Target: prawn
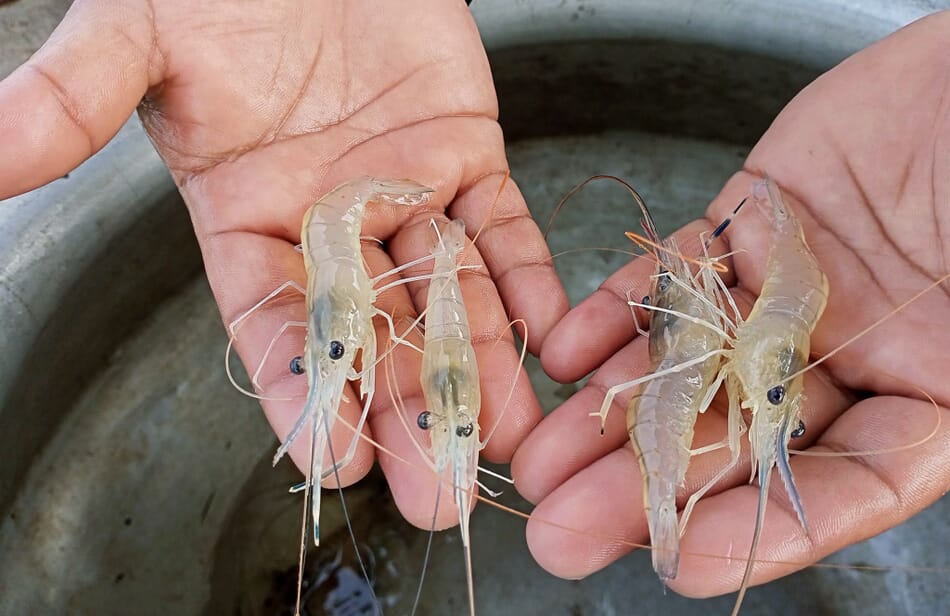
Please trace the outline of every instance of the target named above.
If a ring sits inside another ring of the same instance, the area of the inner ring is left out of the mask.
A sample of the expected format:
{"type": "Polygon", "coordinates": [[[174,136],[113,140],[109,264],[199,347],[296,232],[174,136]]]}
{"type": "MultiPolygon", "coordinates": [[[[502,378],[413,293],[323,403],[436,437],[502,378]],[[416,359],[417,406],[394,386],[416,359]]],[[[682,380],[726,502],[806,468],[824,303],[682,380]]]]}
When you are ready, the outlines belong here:
{"type": "Polygon", "coordinates": [[[357,427],[357,434],[363,428],[375,390],[375,373],[377,342],[372,320],[376,315],[385,317],[395,340],[393,321],[388,314],[375,308],[376,297],[389,287],[414,279],[402,279],[377,288],[376,283],[392,274],[417,264],[419,260],[412,261],[374,278],[368,275],[361,253],[360,234],[365,206],[373,202],[412,206],[426,202],[431,189],[411,180],[386,180],[362,177],[340,185],[319,199],[304,215],[299,250],[303,253],[308,282],[306,291],[293,281],[285,282],[229,325],[230,338],[225,356],[226,369],[232,384],[241,392],[259,399],[271,399],[245,390],[236,384],[231,374],[228,359],[238,327],[251,314],[288,287],[305,294],[307,321],[285,323],[270,342],[252,379],[254,386],[259,388],[258,377],[277,340],[288,327],[306,327],[307,333],[303,357],[294,357],[289,366],[293,374],[307,374],[308,392],[301,413],[274,456],[275,465],[287,451],[309,420],[311,424],[309,473],[303,483],[292,488],[290,492],[304,491],[297,601],[299,611],[305,552],[308,504],[312,520],[314,544],[319,546],[320,534],[319,516],[321,500],[320,481],[348,464],[354,455],[359,438],[353,437],[343,458],[335,459],[329,439],[348,380],[360,379],[360,394],[365,400],[357,427]],[[333,467],[324,471],[324,458],[329,451],[333,467]],[[361,356],[362,372],[355,371],[354,364],[358,352],[361,356]]]}
{"type": "Polygon", "coordinates": [[[733,614],[738,612],[753,569],[753,560],[763,523],[772,468],[777,467],[802,528],[808,533],[807,521],[789,464],[788,441],[803,430],[800,423],[803,400],[803,374],[788,379],[807,365],[810,348],[810,337],[826,306],[829,290],[828,279],[806,242],[801,224],[789,210],[777,185],[767,177],[763,185],[757,183],[752,196],[759,202],[763,187],[771,204],[774,217],[765,282],[749,316],[737,329],[733,353],[723,373],[734,378],[729,388],[731,408],[742,398],[741,407],[752,411],[749,433],[753,476],[758,472],[760,492],[752,545],[733,614]]]}
{"type": "Polygon", "coordinates": [[[736,314],[737,323],[730,350],[714,385],[715,390],[725,380],[729,401],[728,424],[731,460],[709,483],[691,497],[684,511],[683,525],[696,502],[739,461],[739,436],[744,427],[741,409],[751,410],[751,421],[748,429],[752,463],[752,480],[759,478],[759,498],[752,544],[733,614],[737,614],[749,582],[767,505],[767,498],[772,468],[777,468],[802,528],[808,533],[807,520],[789,463],[788,441],[804,432],[800,417],[804,400],[803,381],[810,350],[810,337],[826,306],[829,290],[827,277],[806,242],[801,224],[786,205],[780,189],[770,178],[753,186],[753,199],[759,204],[770,203],[773,218],[765,281],[749,316],[744,321],[736,314]]]}
{"type": "MultiPolygon", "coordinates": [[[[703,263],[695,277],[673,238],[661,241],[645,203],[636,191],[627,186],[642,209],[648,242],[656,247],[657,267],[653,277],[650,296],[641,303],[629,302],[651,310],[648,345],[652,374],[609,388],[599,412],[602,432],[611,405],[616,394],[637,385],[643,385],[627,406],[627,429],[640,466],[643,479],[643,499],[651,542],[653,567],[663,583],[676,577],[679,558],[679,527],[677,519],[676,491],[683,483],[692,453],[690,449],[696,420],[711,401],[710,389],[716,380],[727,335],[724,329],[725,318],[713,268],[703,263]]],[[[637,236],[628,234],[635,242],[637,236]]]]}
{"type": "MultiPolygon", "coordinates": [[[[319,545],[320,482],[324,475],[324,454],[337,414],[346,381],[361,377],[360,394],[366,398],[358,429],[362,429],[375,388],[374,372],[370,369],[357,374],[353,366],[358,350],[364,367],[374,365],[377,345],[372,317],[383,312],[373,307],[379,291],[366,271],[361,253],[360,236],[362,217],[367,203],[377,201],[410,206],[424,203],[432,189],[410,180],[385,180],[363,177],[339,186],[317,201],[304,216],[301,235],[304,260],[308,281],[306,294],[307,330],[302,369],[307,376],[308,394],[299,417],[274,456],[274,465],[286,453],[307,422],[311,421],[310,471],[305,488],[305,503],[310,498],[314,544],[319,545]]],[[[331,471],[346,465],[356,448],[352,447],[331,471]]]]}
{"type": "Polygon", "coordinates": [[[463,221],[455,220],[444,228],[433,247],[435,257],[432,280],[429,285],[421,380],[427,409],[418,416],[417,425],[430,433],[434,469],[440,477],[450,467],[454,502],[458,509],[460,530],[465,554],[466,576],[471,615],[474,615],[474,596],[469,535],[469,522],[473,493],[477,477],[479,452],[488,441],[480,442],[478,417],[481,409],[479,374],[466,310],[463,300],[456,267],[456,258],[464,247],[465,234],[463,221]]]}
{"type": "MultiPolygon", "coordinates": [[[[466,581],[470,614],[475,615],[475,605],[469,521],[474,500],[477,496],[476,485],[483,487],[476,477],[480,470],[506,481],[510,480],[478,466],[479,454],[500,424],[500,418],[484,439],[480,440],[479,416],[481,409],[480,378],[472,336],[458,274],[460,270],[469,268],[457,265],[459,256],[465,248],[466,233],[463,221],[457,218],[441,229],[432,221],[436,236],[431,248],[433,267],[428,289],[420,382],[427,409],[416,417],[417,426],[430,434],[430,453],[427,457],[418,442],[412,440],[433,472],[440,478],[447,474],[452,487],[453,501],[457,509],[465,561],[466,581]]],[[[424,578],[425,564],[412,611],[416,612],[424,578]]],[[[442,486],[440,481],[433,516],[434,529],[442,486]]],[[[390,382],[394,381],[393,364],[391,360],[386,365],[390,382]]],[[[396,390],[393,401],[395,407],[403,407],[401,396],[396,390]]],[[[399,414],[404,426],[409,429],[408,422],[399,414]]],[[[525,344],[521,358],[522,364],[526,348],[525,344]]],[[[499,494],[486,490],[495,497],[499,494]]]]}

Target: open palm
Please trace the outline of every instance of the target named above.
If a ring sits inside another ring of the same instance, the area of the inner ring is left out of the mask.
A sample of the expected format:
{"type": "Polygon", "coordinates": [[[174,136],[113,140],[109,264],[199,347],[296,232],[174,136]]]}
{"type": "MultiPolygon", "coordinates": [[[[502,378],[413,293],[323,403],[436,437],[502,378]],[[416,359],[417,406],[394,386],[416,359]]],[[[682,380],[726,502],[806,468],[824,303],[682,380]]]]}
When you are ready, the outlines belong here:
{"type": "MultiPolygon", "coordinates": [[[[23,192],[63,175],[107,143],[136,107],[153,142],[167,164],[189,207],[213,291],[227,325],[285,280],[304,281],[303,260],[295,251],[304,212],[317,198],[341,182],[363,175],[412,179],[437,189],[425,208],[369,207],[362,233],[384,243],[364,242],[364,256],[374,275],[429,252],[429,218],[464,218],[471,235],[485,221],[508,168],[487,59],[464,2],[377,3],[356,1],[240,3],[130,0],[120,3],[78,0],[44,48],[0,85],[0,198],[23,192]]],[[[487,457],[505,461],[540,418],[541,412],[510,343],[495,345],[511,316],[526,319],[534,350],[568,306],[543,242],[514,183],[509,180],[475,249],[466,258],[487,267],[463,273],[463,288],[474,301],[469,311],[483,376],[498,386],[486,389],[482,417],[483,429],[495,424],[511,382],[518,383],[503,424],[486,450],[487,457]]],[[[265,402],[266,415],[279,436],[284,437],[301,409],[306,380],[291,377],[286,363],[302,349],[303,332],[291,331],[284,350],[262,373],[262,394],[296,396],[297,400],[265,402]]],[[[292,297],[257,312],[240,331],[235,345],[250,372],[255,369],[273,335],[285,321],[302,319],[303,297],[292,297]]],[[[411,521],[428,526],[435,490],[431,479],[416,469],[384,456],[383,462],[398,504],[411,521]]],[[[405,457],[415,455],[402,425],[388,409],[391,397],[380,390],[372,408],[368,434],[405,457]]],[[[425,299],[425,282],[384,293],[380,308],[401,317],[416,315],[425,299]]],[[[422,411],[416,357],[407,349],[398,381],[410,413],[422,411]]],[[[373,460],[373,447],[365,442],[340,478],[349,484],[368,472],[373,460]]],[[[348,387],[342,415],[354,423],[360,408],[356,390],[348,387]]],[[[352,435],[342,426],[333,441],[341,453],[352,435]]],[[[306,460],[306,438],[290,452],[299,466],[306,460]]],[[[383,342],[389,337],[385,326],[377,323],[383,342]]],[[[452,521],[450,507],[443,507],[444,522],[452,521]]]]}
{"type": "MultiPolygon", "coordinates": [[[[813,355],[824,355],[948,272],[950,253],[950,55],[946,54],[950,13],[942,13],[912,25],[847,60],[809,86],[787,106],[709,208],[706,220],[694,222],[677,233],[682,241],[714,228],[750,190],[751,182],[767,173],[779,182],[804,226],[809,244],[831,280],[830,303],[812,338],[813,355]]],[[[920,390],[928,392],[939,404],[943,423],[934,438],[914,449],[875,456],[823,458],[794,456],[792,464],[812,531],[805,536],[780,483],[774,482],[758,558],[799,564],[759,564],[755,570],[755,584],[776,578],[849,544],[888,529],[932,503],[950,487],[950,387],[945,376],[950,338],[950,286],[943,284],[806,375],[805,436],[791,443],[797,449],[844,451],[880,450],[915,442],[932,431],[937,414],[920,390]]],[[[628,441],[623,416],[630,392],[616,401],[603,438],[598,437],[599,421],[587,415],[598,409],[607,386],[641,375],[648,369],[645,338],[636,336],[624,292],[653,273],[653,264],[641,258],[622,269],[563,319],[543,344],[542,363],[551,376],[567,382],[599,368],[587,385],[541,423],[514,455],[513,474],[521,493],[538,504],[526,534],[534,556],[550,572],[569,578],[585,577],[630,551],[629,542],[648,542],[639,468],[628,441]]],[[[739,467],[697,505],[683,539],[679,575],[670,586],[691,597],[720,594],[737,588],[751,541],[758,487],[748,485],[749,461],[745,454],[739,467]],[[733,554],[734,561],[689,554],[733,554]]],[[[741,310],[750,308],[764,279],[769,232],[766,219],[749,207],[727,230],[729,249],[742,251],[733,258],[729,281],[741,310]]],[[[722,450],[693,458],[679,506],[729,459],[722,450]]],[[[720,399],[697,423],[695,446],[717,442],[725,436],[725,404],[720,399]]]]}

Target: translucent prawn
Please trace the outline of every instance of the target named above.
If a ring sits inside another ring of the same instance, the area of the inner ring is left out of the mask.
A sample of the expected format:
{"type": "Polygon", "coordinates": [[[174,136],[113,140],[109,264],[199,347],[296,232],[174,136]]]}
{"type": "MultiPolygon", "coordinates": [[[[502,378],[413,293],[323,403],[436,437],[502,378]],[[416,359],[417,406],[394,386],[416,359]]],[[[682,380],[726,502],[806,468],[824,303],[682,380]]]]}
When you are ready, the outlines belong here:
{"type": "Polygon", "coordinates": [[[829,290],[827,278],[806,242],[801,224],[788,208],[778,187],[770,178],[753,186],[753,199],[760,205],[771,204],[772,225],[766,277],[759,295],[747,319],[738,321],[730,350],[714,387],[725,381],[729,397],[729,445],[733,458],[709,483],[691,497],[684,512],[684,524],[696,502],[739,461],[739,435],[745,428],[740,409],[751,410],[749,431],[752,463],[752,480],[758,475],[759,498],[752,545],[733,614],[738,612],[752,573],[755,554],[765,515],[771,471],[777,467],[802,528],[808,533],[807,520],[789,463],[788,441],[804,431],[800,419],[803,403],[803,373],[810,353],[810,337],[826,306],[829,290]]]}
{"type": "MultiPolygon", "coordinates": [[[[354,437],[344,455],[328,471],[322,468],[346,381],[360,378],[360,394],[366,401],[357,427],[362,428],[375,390],[376,336],[372,321],[374,316],[383,316],[392,328],[391,317],[373,306],[378,294],[403,280],[376,288],[380,280],[417,263],[408,263],[375,278],[369,278],[361,253],[360,238],[363,214],[368,203],[382,202],[394,205],[415,206],[426,202],[431,189],[411,180],[383,180],[370,177],[361,177],[338,186],[312,205],[303,218],[300,250],[303,254],[307,277],[306,291],[293,281],[285,282],[229,325],[230,338],[225,359],[229,380],[243,393],[259,399],[272,399],[243,389],[234,382],[227,360],[239,327],[254,312],[289,287],[306,295],[307,321],[285,323],[270,342],[252,379],[255,388],[259,388],[258,378],[278,338],[290,327],[307,328],[304,354],[291,362],[292,372],[307,375],[308,391],[301,413],[274,456],[274,465],[287,452],[308,421],[311,421],[310,471],[306,481],[291,491],[305,491],[305,512],[310,505],[314,544],[319,545],[320,481],[348,463],[354,454],[358,440],[354,437]],[[357,353],[361,353],[363,370],[360,374],[353,368],[357,353]]],[[[303,523],[306,528],[306,512],[303,523]]]]}
{"type": "Polygon", "coordinates": [[[641,207],[648,241],[656,248],[657,272],[653,277],[650,296],[643,303],[629,302],[651,310],[648,345],[651,368],[649,375],[609,388],[599,412],[602,431],[615,394],[641,384],[637,394],[631,398],[627,408],[627,429],[639,463],[643,480],[643,499],[651,542],[653,567],[663,583],[676,577],[679,559],[679,529],[676,504],[676,490],[684,484],[686,471],[692,454],[690,448],[697,416],[711,403],[709,391],[715,382],[728,333],[723,329],[726,320],[713,267],[703,263],[694,277],[686,259],[681,256],[676,241],[672,238],[661,241],[645,203],[632,187],[627,186],[641,207]]]}
{"type": "MultiPolygon", "coordinates": [[[[500,422],[500,417],[484,439],[480,439],[479,415],[481,408],[481,395],[479,373],[466,309],[457,272],[467,267],[456,264],[465,246],[466,235],[463,221],[455,219],[440,231],[434,220],[432,224],[436,236],[431,249],[433,264],[425,311],[425,329],[420,380],[427,409],[417,416],[416,425],[430,434],[430,454],[426,454],[419,442],[413,441],[432,471],[451,486],[454,504],[457,508],[465,560],[466,580],[470,614],[475,615],[475,605],[469,522],[473,504],[476,497],[477,473],[481,470],[505,481],[511,480],[478,467],[480,450],[484,449],[500,422]]],[[[440,481],[433,514],[433,531],[435,526],[442,486],[440,481]]],[[[404,406],[399,392],[390,389],[394,404],[399,409],[404,406]]],[[[426,564],[412,610],[414,614],[421,594],[426,564]]],[[[391,384],[395,379],[392,362],[387,362],[387,372],[391,384]]],[[[522,349],[521,364],[524,358],[526,346],[522,349]]]]}
{"type": "MultiPolygon", "coordinates": [[[[361,252],[360,237],[362,218],[367,203],[381,201],[396,205],[416,205],[424,203],[432,189],[410,180],[385,180],[363,177],[341,185],[323,197],[308,210],[302,222],[302,248],[308,281],[306,294],[307,334],[303,359],[303,371],[307,374],[308,394],[300,415],[274,456],[275,464],[288,450],[307,422],[311,422],[310,471],[306,484],[305,501],[310,498],[314,544],[319,545],[320,480],[324,475],[324,457],[346,381],[361,377],[360,392],[365,398],[365,406],[356,430],[361,430],[375,389],[374,371],[366,370],[360,375],[353,367],[357,352],[362,352],[362,366],[375,365],[377,343],[372,317],[383,313],[373,306],[379,292],[366,271],[361,252]]],[[[351,447],[334,468],[345,466],[352,457],[357,440],[353,439],[351,447]]]]}
{"type": "MultiPolygon", "coordinates": [[[[731,303],[735,324],[720,310],[713,310],[722,320],[723,332],[732,332],[726,340],[731,347],[719,352],[725,360],[699,408],[705,410],[721,384],[725,382],[729,398],[728,435],[724,442],[701,448],[706,451],[728,445],[732,456],[730,462],[709,482],[689,498],[680,521],[681,535],[696,503],[714,485],[739,463],[739,438],[747,429],[742,416],[742,409],[751,411],[751,422],[748,428],[752,462],[752,480],[759,479],[759,496],[753,540],[733,614],[738,613],[753,570],[756,550],[764,521],[771,471],[777,468],[802,528],[808,533],[807,520],[789,463],[789,440],[803,435],[805,427],[800,418],[804,402],[803,383],[804,373],[824,361],[945,280],[945,276],[817,361],[809,365],[810,338],[826,306],[829,290],[827,278],[807,244],[801,224],[789,209],[778,186],[768,178],[753,186],[753,198],[758,205],[770,212],[772,225],[765,280],[759,296],[746,320],[742,320],[721,279],[710,277],[705,279],[704,290],[710,290],[709,282],[720,288],[718,294],[731,303]]],[[[920,445],[936,435],[940,425],[940,412],[932,396],[921,390],[934,406],[937,420],[933,431],[921,440],[897,447],[874,451],[805,454],[837,457],[882,454],[905,450],[920,445]]],[[[687,361],[671,369],[679,372],[693,362],[687,361]]],[[[712,235],[718,235],[731,220],[726,220],[712,235]]],[[[687,312],[675,312],[677,318],[690,318],[687,312]]],[[[708,330],[714,326],[708,321],[703,321],[708,330]]],[[[653,310],[662,311],[663,307],[654,305],[653,310]]]]}
{"type": "Polygon", "coordinates": [[[427,410],[420,414],[417,421],[419,427],[430,433],[434,470],[440,477],[450,468],[453,499],[458,511],[466,568],[466,577],[471,615],[475,614],[469,533],[469,520],[478,467],[479,452],[488,441],[480,442],[478,417],[481,409],[481,397],[479,375],[469,324],[456,269],[456,258],[465,246],[464,225],[460,219],[446,226],[433,247],[435,257],[432,279],[429,284],[424,350],[420,377],[427,410]]]}

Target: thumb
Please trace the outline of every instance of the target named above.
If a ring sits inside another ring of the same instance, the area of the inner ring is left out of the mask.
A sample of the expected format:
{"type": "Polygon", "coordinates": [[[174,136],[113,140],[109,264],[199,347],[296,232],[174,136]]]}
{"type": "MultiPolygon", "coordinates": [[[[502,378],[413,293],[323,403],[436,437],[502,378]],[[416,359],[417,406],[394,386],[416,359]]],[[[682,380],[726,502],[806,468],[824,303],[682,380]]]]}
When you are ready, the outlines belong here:
{"type": "Polygon", "coordinates": [[[98,0],[77,0],[50,38],[36,54],[0,83],[0,200],[24,192],[64,175],[104,146],[118,131],[134,110],[150,85],[159,81],[161,57],[154,34],[153,17],[146,3],[121,3],[98,0]]]}

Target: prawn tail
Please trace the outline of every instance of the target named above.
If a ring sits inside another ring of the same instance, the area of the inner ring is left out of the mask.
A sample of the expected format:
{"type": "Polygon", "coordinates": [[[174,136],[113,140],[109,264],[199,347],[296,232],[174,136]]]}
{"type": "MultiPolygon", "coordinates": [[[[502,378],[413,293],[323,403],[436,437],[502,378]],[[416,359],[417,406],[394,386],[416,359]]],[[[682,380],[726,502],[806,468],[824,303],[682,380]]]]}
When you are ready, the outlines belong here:
{"type": "Polygon", "coordinates": [[[371,182],[371,189],[373,193],[373,200],[381,200],[393,205],[402,205],[411,206],[420,205],[426,202],[430,193],[435,190],[410,179],[400,179],[394,180],[373,178],[371,182]]]}
{"type": "Polygon", "coordinates": [[[664,586],[670,580],[675,579],[678,571],[679,557],[679,532],[675,504],[671,507],[664,503],[655,509],[655,514],[648,517],[652,548],[652,560],[654,568],[664,586]]]}
{"type": "Polygon", "coordinates": [[[777,465],[778,471],[782,479],[787,493],[801,525],[806,534],[808,533],[808,527],[807,520],[798,490],[790,467],[788,449],[787,443],[783,435],[787,433],[787,429],[784,425],[778,437],[778,448],[777,465]]]}
{"type": "Polygon", "coordinates": [[[763,460],[759,462],[758,473],[760,486],[758,503],[752,543],[750,549],[749,555],[734,607],[731,616],[738,616],[740,608],[749,584],[754,564],[754,560],[764,521],[768,498],[768,494],[772,465],[763,460]]]}

